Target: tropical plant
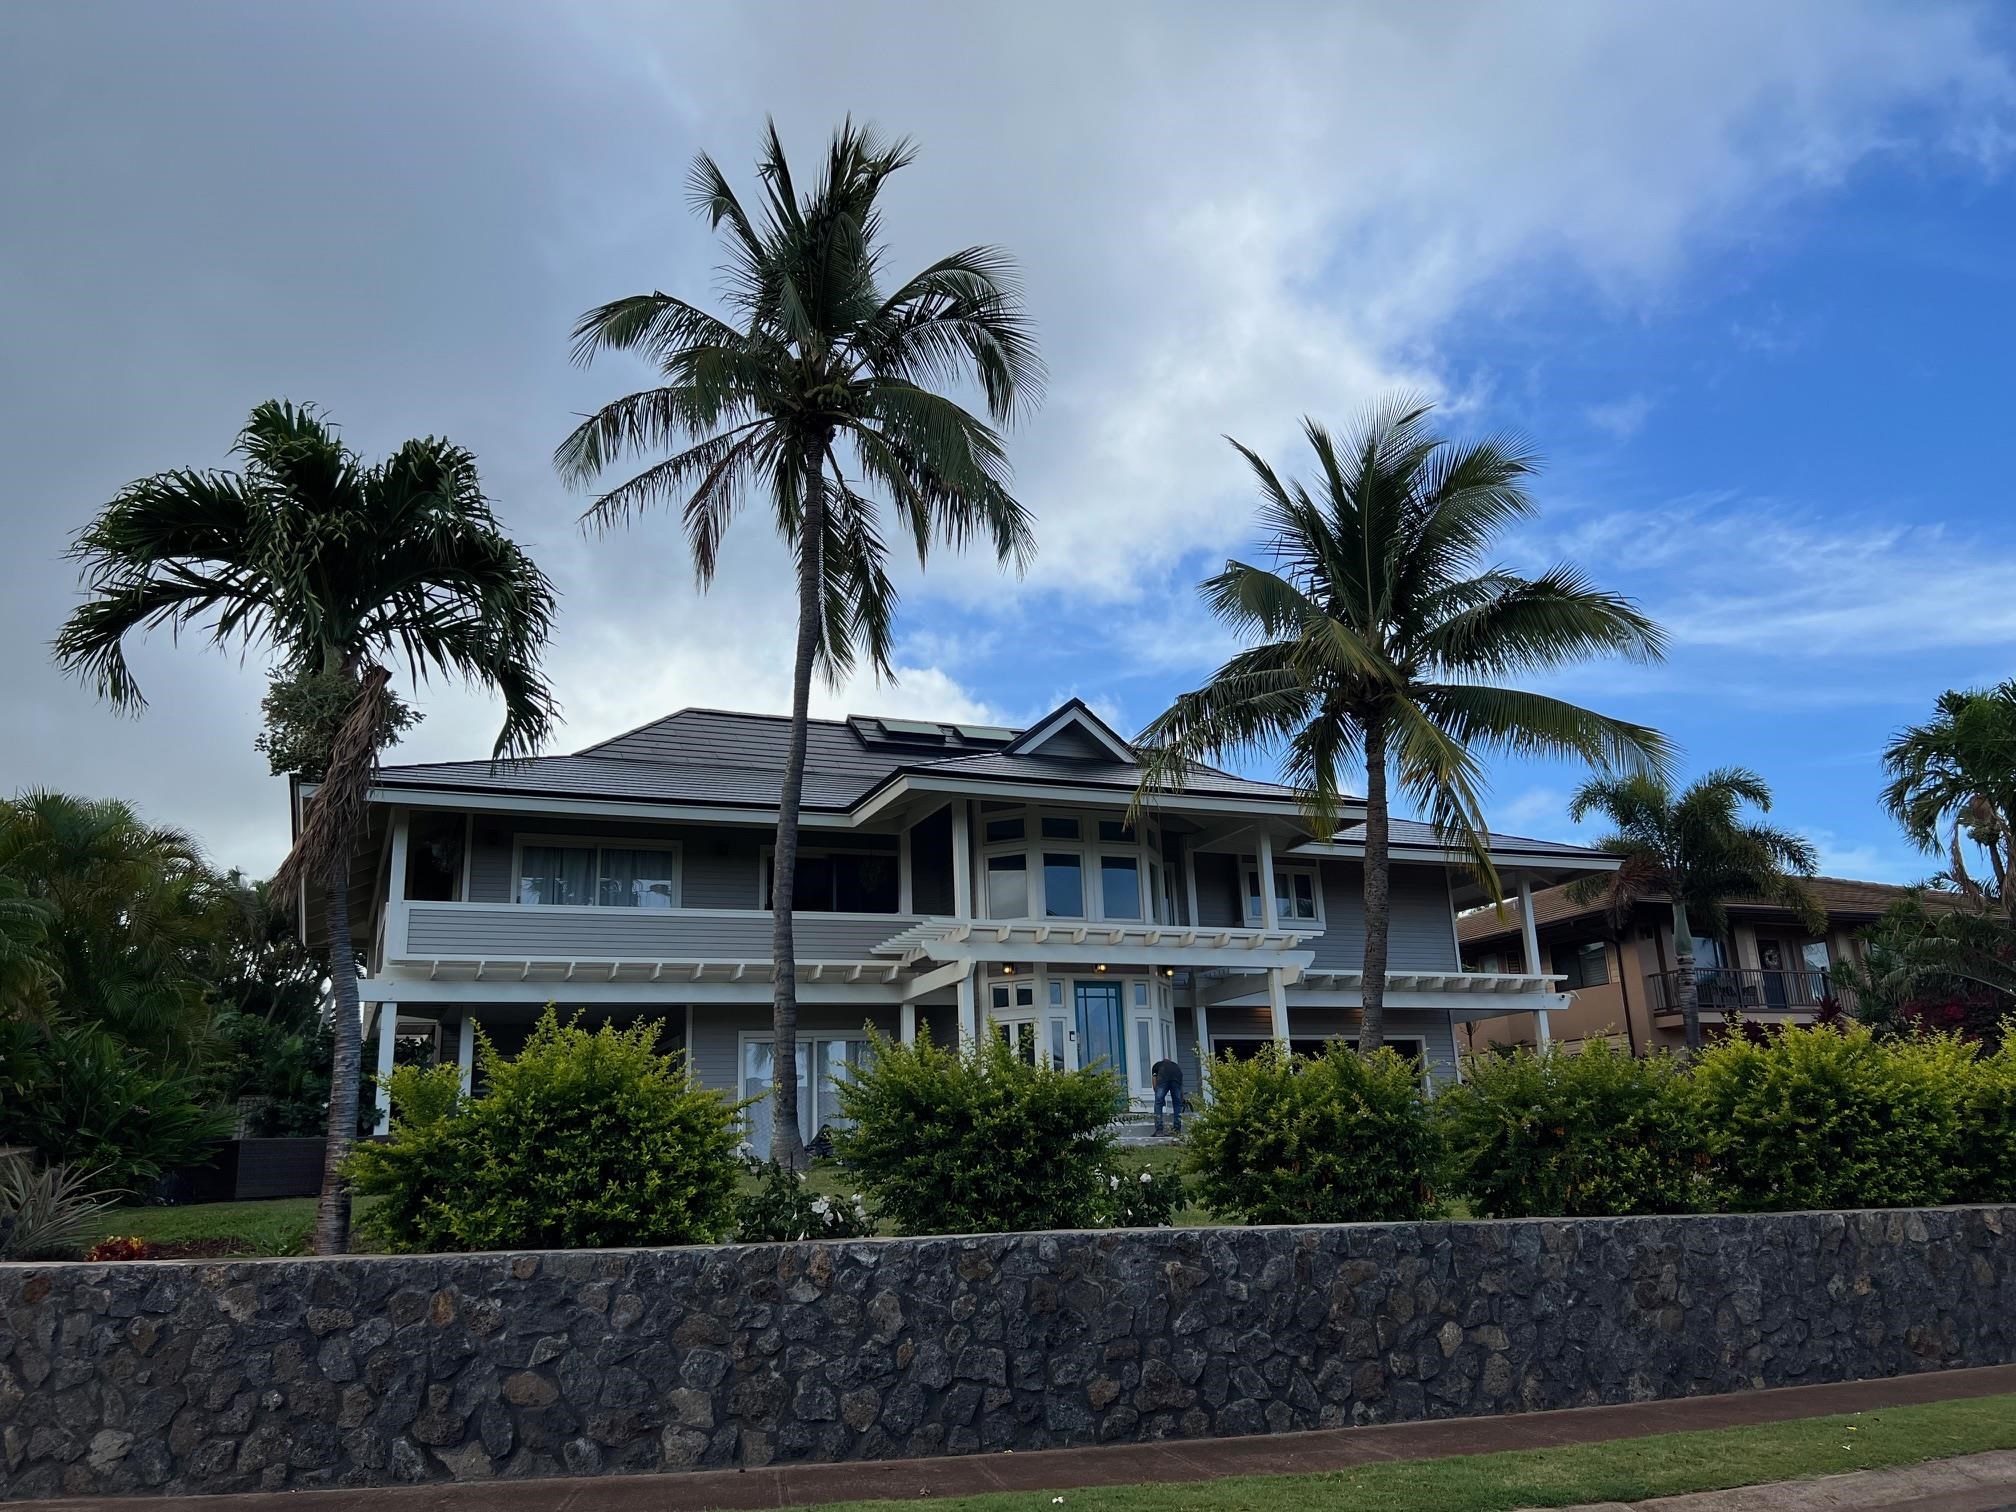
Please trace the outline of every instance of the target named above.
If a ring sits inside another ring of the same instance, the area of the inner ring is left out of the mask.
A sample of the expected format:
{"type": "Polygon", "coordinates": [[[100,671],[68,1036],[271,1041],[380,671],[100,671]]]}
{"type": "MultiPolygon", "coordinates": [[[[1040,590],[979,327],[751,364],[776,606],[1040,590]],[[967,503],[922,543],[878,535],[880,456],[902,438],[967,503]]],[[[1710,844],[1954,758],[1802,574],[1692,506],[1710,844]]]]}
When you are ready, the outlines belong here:
{"type": "Polygon", "coordinates": [[[2016,679],[1986,690],[1942,693],[1933,720],[1899,731],[1883,753],[1889,781],[1883,791],[1883,802],[1911,839],[1927,851],[1948,858],[1948,880],[1969,898],[2010,919],[2016,919],[2016,897],[2009,888],[2016,870],[2016,679]],[[1987,859],[1992,880],[1984,887],[1970,875],[1964,842],[1971,842],[1987,859]]]}
{"type": "Polygon", "coordinates": [[[1970,1065],[1960,1093],[1961,1131],[1961,1176],[1954,1198],[1961,1202],[2004,1203],[2016,1202],[2016,1034],[2004,1029],[1996,1052],[1978,1057],[1970,1065]]]}
{"type": "Polygon", "coordinates": [[[361,1056],[356,957],[348,909],[350,859],[381,748],[403,718],[386,662],[403,662],[416,682],[430,675],[453,675],[501,694],[506,711],[495,754],[530,753],[545,738],[557,710],[537,667],[556,602],[549,580],[497,524],[470,453],[441,439],[410,440],[379,463],[359,458],[313,408],[274,400],[256,407],[233,449],[245,464],[239,473],[179,470],[141,479],[124,488],[73,543],[89,596],[62,628],[55,647],[58,664],[91,680],[117,707],[136,708],[144,702],[123,651],[128,634],[161,626],[203,630],[215,644],[268,647],[284,684],[305,686],[269,712],[282,764],[302,748],[301,708],[328,709],[318,736],[327,761],[300,774],[313,784],[295,845],[273,885],[285,897],[309,887],[319,898],[326,937],[335,1048],[316,1249],[336,1253],[347,1243],[350,1193],[340,1174],[354,1136],[361,1056]],[[349,696],[326,697],[330,679],[349,696]],[[322,684],[320,705],[305,684],[322,684]]]}
{"type": "Polygon", "coordinates": [[[1228,1221],[1252,1224],[1406,1221],[1430,1216],[1436,1208],[1436,1181],[1442,1161],[1441,1145],[1420,1088],[1420,1066],[1388,1047],[1364,1057],[1333,1038],[1318,1055],[1298,1056],[1270,1040],[1250,1060],[1217,1059],[1205,1070],[1209,1094],[1193,1120],[1181,1160],[1201,1204],[1228,1221]]]}
{"type": "Polygon", "coordinates": [[[394,1115],[391,1140],[358,1146],[348,1163],[358,1191],[383,1197],[367,1218],[372,1233],[398,1251],[584,1248],[705,1242],[724,1238],[734,1226],[739,1126],[734,1102],[693,1078],[682,1055],[657,1052],[658,1022],[588,1030],[548,1008],[517,1057],[501,1056],[478,1027],[476,1053],[488,1089],[481,1098],[462,1098],[456,1066],[397,1068],[389,1082],[394,1115]]]}
{"type": "Polygon", "coordinates": [[[1119,1080],[1100,1065],[1065,1071],[1026,1063],[997,1035],[962,1049],[936,1046],[923,1026],[908,1046],[871,1032],[871,1053],[853,1075],[833,1082],[846,1125],[833,1131],[834,1154],[863,1181],[877,1217],[904,1234],[971,1233],[1083,1227],[1093,1220],[1115,1135],[1111,1126],[1127,1102],[1119,1080]]]}
{"type": "Polygon", "coordinates": [[[101,1214],[113,1207],[113,1194],[96,1189],[97,1173],[53,1164],[38,1165],[19,1153],[0,1154],[0,1260],[74,1259],[84,1248],[101,1214]]]}
{"type": "Polygon", "coordinates": [[[1590,1039],[1579,1052],[1519,1050],[1470,1058],[1461,1084],[1442,1090],[1432,1108],[1451,1154],[1451,1181],[1481,1217],[1596,1216],[1686,1212],[1705,1201],[1706,1135],[1695,1114],[1688,1083],[1677,1062],[1664,1055],[1639,1058],[1614,1049],[1603,1039],[1590,1039]]]}
{"type": "Polygon", "coordinates": [[[1715,937],[1727,937],[1726,903],[1732,899],[1762,900],[1790,910],[1813,934],[1824,932],[1827,916],[1799,878],[1815,873],[1818,857],[1811,843],[1799,835],[1745,818],[1745,805],[1768,813],[1772,795],[1761,777],[1743,768],[1713,769],[1678,792],[1663,777],[1647,773],[1592,779],[1571,800],[1569,814],[1574,823],[1599,814],[1616,828],[1596,844],[1622,860],[1616,872],[1592,875],[1569,885],[1568,898],[1581,904],[1605,897],[1619,922],[1642,897],[1663,898],[1671,904],[1675,957],[1672,980],[1690,1054],[1702,1049],[1694,929],[1705,926],[1715,937]]]}
{"type": "Polygon", "coordinates": [[[204,864],[194,840],[179,830],[146,824],[128,804],[36,790],[0,802],[0,916],[16,914],[15,935],[25,943],[39,918],[42,937],[14,970],[40,976],[40,985],[15,987],[18,1005],[33,1016],[102,1027],[152,1070],[188,1071],[208,1053],[207,959],[226,922],[219,880],[204,864]]]}
{"type": "Polygon", "coordinates": [[[1303,427],[1319,468],[1315,486],[1285,481],[1259,454],[1234,441],[1260,486],[1259,522],[1271,566],[1232,561],[1199,588],[1213,615],[1249,644],[1221,666],[1206,686],[1181,695],[1140,737],[1148,751],[1137,809],[1203,757],[1279,753],[1313,830],[1328,840],[1342,817],[1345,769],[1355,762],[1365,770],[1363,1013],[1360,1052],[1372,1055],[1383,1045],[1390,881],[1389,776],[1469,858],[1494,895],[1498,890],[1480,803],[1482,749],[1572,756],[1602,767],[1662,764],[1668,747],[1657,731],[1547,696],[1498,686],[1499,680],[1612,653],[1646,661],[1661,655],[1662,632],[1626,598],[1595,588],[1573,567],[1557,566],[1532,579],[1485,562],[1502,530],[1536,512],[1526,486],[1536,462],[1524,445],[1502,437],[1459,445],[1430,432],[1428,405],[1404,397],[1378,406],[1360,427],[1340,439],[1311,419],[1303,427]]]}
{"type": "Polygon", "coordinates": [[[2001,1043],[2006,1022],[2016,1013],[2016,928],[1998,914],[1952,905],[1952,895],[1917,891],[1893,904],[1863,934],[1859,958],[1838,963],[1833,982],[1857,1019],[1883,1036],[1908,1036],[1924,1032],[1953,1033],[1994,1046],[2001,1043]]]}
{"type": "Polygon", "coordinates": [[[48,939],[54,909],[46,900],[31,896],[21,880],[0,872],[0,1017],[46,1013],[61,984],[60,971],[48,939]]]}
{"type": "Polygon", "coordinates": [[[781,784],[772,881],[775,1052],[773,1158],[799,1169],[807,1160],[799,1131],[792,903],[813,669],[836,682],[864,656],[878,675],[889,676],[895,602],[879,510],[868,489],[881,491],[922,564],[934,539],[956,546],[984,535],[1002,562],[1022,567],[1033,549],[1029,517],[1008,491],[1009,467],[1000,434],[943,392],[968,378],[977,382],[992,420],[1003,424],[1034,399],[1041,371],[1009,257],[991,246],[956,251],[888,287],[879,199],[887,178],[912,160],[912,148],[849,122],[834,134],[820,178],[801,196],[773,125],[759,160],[764,202],[752,216],[710,156],[697,158],[690,177],[692,204],[727,243],[725,318],[662,292],[626,297],[587,311],[574,327],[574,358],[584,364],[603,351],[637,352],[665,381],[613,401],[586,419],[558,448],[555,466],[572,483],[596,481],[624,456],[672,454],[595,499],[585,521],[607,529],[656,504],[679,505],[699,587],[712,583],[722,538],[748,493],[766,495],[777,527],[796,559],[798,620],[788,743],[781,784]]]}
{"type": "Polygon", "coordinates": [[[1088,1222],[1098,1228],[1146,1228],[1171,1226],[1188,1198],[1182,1176],[1174,1169],[1132,1171],[1110,1167],[1096,1173],[1095,1198],[1088,1222]]]}
{"type": "Polygon", "coordinates": [[[773,1161],[753,1162],[756,1189],[741,1195],[736,1204],[735,1232],[738,1242],[757,1243],[847,1239],[871,1235],[875,1228],[859,1192],[845,1198],[824,1195],[810,1190],[803,1172],[773,1161]]]}

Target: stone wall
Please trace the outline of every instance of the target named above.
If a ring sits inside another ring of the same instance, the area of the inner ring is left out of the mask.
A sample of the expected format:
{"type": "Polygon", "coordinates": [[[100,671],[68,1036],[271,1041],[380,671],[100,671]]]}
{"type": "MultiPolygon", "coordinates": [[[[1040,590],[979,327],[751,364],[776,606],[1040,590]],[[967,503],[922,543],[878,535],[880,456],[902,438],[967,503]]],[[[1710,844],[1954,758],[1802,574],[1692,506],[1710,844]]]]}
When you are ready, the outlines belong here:
{"type": "Polygon", "coordinates": [[[1074,1233],[773,1246],[415,1258],[0,1266],[0,1495],[16,1498],[153,1490],[205,1492],[897,1456],[1260,1432],[1622,1401],[2016,1361],[2016,1207],[1872,1213],[1074,1233]]]}

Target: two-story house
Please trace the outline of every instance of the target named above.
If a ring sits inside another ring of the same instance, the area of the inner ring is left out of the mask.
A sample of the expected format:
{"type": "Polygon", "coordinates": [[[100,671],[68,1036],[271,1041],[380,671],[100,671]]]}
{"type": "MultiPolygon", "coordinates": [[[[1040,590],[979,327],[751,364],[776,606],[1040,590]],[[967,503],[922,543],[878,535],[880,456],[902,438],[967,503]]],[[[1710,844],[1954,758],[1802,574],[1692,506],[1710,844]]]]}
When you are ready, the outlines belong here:
{"type": "MultiPolygon", "coordinates": [[[[1271,1038],[1303,1047],[1355,1032],[1362,983],[1361,818],[1317,844],[1288,789],[1199,766],[1131,827],[1126,814],[1140,774],[1134,749],[1075,699],[1027,729],[865,716],[811,724],[795,902],[804,1131],[808,1138],[836,1117],[830,1080],[862,1057],[868,1025],[907,1041],[924,1025],[940,1044],[990,1032],[1059,1067],[1108,1063],[1146,1106],[1151,1064],[1173,1054],[1197,1088],[1199,1051],[1245,1053],[1271,1038]]],[[[374,790],[351,904],[368,976],[362,989],[379,1072],[390,1071],[396,1033],[431,1033],[469,1076],[475,1025],[509,1051],[549,1001],[596,1019],[658,1018],[706,1083],[752,1099],[771,1082],[770,854],[788,729],[782,717],[687,709],[569,756],[385,766],[374,790]]],[[[1480,1017],[1557,1009],[1567,1002],[1548,973],[1463,971],[1456,913],[1479,897],[1461,858],[1424,825],[1395,824],[1387,1032],[1437,1079],[1455,1075],[1456,1024],[1480,1017]]],[[[1493,849],[1502,872],[1543,886],[1613,862],[1581,848],[1501,837],[1493,849]]],[[[768,1104],[751,1107],[752,1143],[767,1146],[768,1104]]],[[[309,898],[305,927],[319,929],[320,903],[309,898]]],[[[295,818],[312,787],[296,784],[295,818]]]]}
{"type": "MultiPolygon", "coordinates": [[[[1563,886],[1535,892],[1500,909],[1471,910],[1459,922],[1465,965],[1488,974],[1537,960],[1574,997],[1571,1006],[1540,1019],[1521,1015],[1465,1027],[1465,1050],[1557,1039],[1570,1046],[1596,1036],[1639,1055],[1684,1045],[1670,902],[1662,897],[1635,898],[1620,916],[1607,897],[1579,901],[1563,886]]],[[[1696,992],[1704,1028],[1715,1033],[1730,1016],[1765,1024],[1810,1024],[1825,1004],[1842,999],[1836,968],[1861,959],[1860,933],[1911,890],[1889,884],[1815,876],[1803,882],[1825,915],[1825,928],[1816,934],[1783,906],[1763,899],[1727,899],[1728,934],[1697,933],[1694,946],[1696,992]]],[[[1944,906],[1946,894],[1924,895],[1929,906],[1944,906]]]]}

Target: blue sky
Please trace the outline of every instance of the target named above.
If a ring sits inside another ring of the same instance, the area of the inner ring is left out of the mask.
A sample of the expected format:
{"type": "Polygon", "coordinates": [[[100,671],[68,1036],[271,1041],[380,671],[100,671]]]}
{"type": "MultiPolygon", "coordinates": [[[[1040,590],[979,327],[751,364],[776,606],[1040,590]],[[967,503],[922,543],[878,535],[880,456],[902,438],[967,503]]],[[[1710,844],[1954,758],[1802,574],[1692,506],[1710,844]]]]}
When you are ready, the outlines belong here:
{"type": "MultiPolygon", "coordinates": [[[[1037,513],[1041,555],[1024,582],[951,556],[905,578],[900,685],[821,692],[819,710],[1027,720],[1074,693],[1136,728],[1226,652],[1191,587],[1246,540],[1252,496],[1224,432],[1297,469],[1299,416],[1341,424],[1396,387],[1432,394],[1452,432],[1516,427],[1545,454],[1541,520],[1504,545],[1521,568],[1566,558],[1648,606],[1674,634],[1666,665],[1577,668],[1545,686],[1667,729],[1691,772],[1730,762],[1759,768],[1833,872],[1903,881],[1927,870],[1876,809],[1877,751],[1943,689],[2016,675],[2016,527],[2004,465],[2016,322],[2016,26],[2006,8],[1922,0],[1715,0],[1664,8],[1581,0],[1325,8],[1289,4],[747,5],[713,14],[639,3],[358,3],[331,14],[220,0],[180,8],[94,0],[0,10],[0,274],[10,297],[0,370],[0,688],[0,792],[38,783],[124,797],[199,834],[221,861],[270,868],[286,842],[283,793],[252,750],[263,663],[155,640],[135,653],[150,711],[118,719],[39,653],[77,594],[62,544],[126,480],[174,465],[218,465],[250,406],[275,394],[322,403],[366,453],[434,432],[472,447],[500,512],[565,594],[550,661],[572,749],[686,703],[782,710],[789,686],[789,568],[755,513],[739,526],[712,594],[697,596],[671,521],[591,541],[547,459],[574,416],[642,379],[636,367],[567,365],[566,327],[589,304],[653,286],[707,298],[716,250],[683,201],[685,165],[705,149],[744,184],[766,112],[803,156],[850,110],[919,141],[887,207],[896,266],[985,240],[1019,256],[1051,375],[1045,405],[1010,437],[1021,497],[1037,513]]],[[[1564,837],[1571,769],[1495,762],[1491,814],[1509,831],[1564,837]]],[[[464,758],[486,749],[498,715],[485,699],[430,687],[406,759],[464,758]]]]}

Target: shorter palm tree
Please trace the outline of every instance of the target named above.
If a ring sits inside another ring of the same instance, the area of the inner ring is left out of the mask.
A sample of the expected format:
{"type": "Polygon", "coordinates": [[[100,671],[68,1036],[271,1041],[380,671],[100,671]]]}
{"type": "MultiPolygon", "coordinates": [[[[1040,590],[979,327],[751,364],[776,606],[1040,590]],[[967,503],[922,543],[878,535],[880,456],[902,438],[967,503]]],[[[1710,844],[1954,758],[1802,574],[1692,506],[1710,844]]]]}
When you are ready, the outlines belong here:
{"type": "Polygon", "coordinates": [[[2016,874],[2016,679],[1984,691],[1948,691],[1939,698],[1934,719],[1898,732],[1884,752],[1884,766],[1891,779],[1883,791],[1884,804],[1914,842],[1929,852],[1948,856],[1947,880],[1978,904],[2016,917],[2016,896],[2012,896],[2011,881],[2016,874]],[[1986,856],[1992,880],[1985,888],[1970,875],[1963,840],[1972,842],[1986,856]]]}
{"type": "Polygon", "coordinates": [[[1647,774],[1590,780],[1575,793],[1568,812],[1575,823],[1600,813],[1616,828],[1596,844],[1623,860],[1618,871],[1570,883],[1568,897],[1582,903],[1606,896],[1620,921],[1641,898],[1662,897],[1670,901],[1675,949],[1674,981],[1690,1053],[1702,1046],[1693,928],[1703,925],[1719,938],[1728,930],[1726,903],[1735,898],[1758,899],[1789,909],[1815,934],[1825,929],[1825,913],[1799,878],[1815,873],[1817,860],[1813,844],[1797,834],[1743,818],[1745,804],[1768,813],[1772,795],[1760,776],[1741,767],[1712,770],[1676,794],[1669,781],[1647,774]]]}
{"type": "Polygon", "coordinates": [[[1506,527],[1536,512],[1525,485],[1536,465],[1526,448],[1502,437],[1458,445],[1432,433],[1427,405],[1404,398],[1377,407],[1358,430],[1340,439],[1311,419],[1303,425],[1319,470],[1314,487],[1284,482],[1265,460],[1235,441],[1260,487],[1260,524],[1272,566],[1233,561],[1199,588],[1216,617],[1250,643],[1222,666],[1204,688],[1181,695],[1140,737],[1148,751],[1137,806],[1206,757],[1280,751],[1313,830],[1327,840],[1337,824],[1347,769],[1361,763],[1366,776],[1361,1051],[1370,1056],[1381,1046],[1389,924],[1389,783],[1394,780],[1471,859],[1488,889],[1499,892],[1481,805],[1480,750],[1571,756],[1603,768],[1664,765],[1668,747],[1659,732],[1546,695],[1498,686],[1499,680],[1611,654],[1650,660],[1661,654],[1662,633],[1629,599],[1595,588],[1574,568],[1560,565],[1530,579],[1489,563],[1485,555],[1506,527]]]}
{"type": "Polygon", "coordinates": [[[90,679],[114,706],[136,709],[144,703],[122,649],[129,633],[158,627],[201,628],[214,643],[267,646],[276,662],[264,747],[276,771],[301,773],[318,782],[293,848],[272,885],[283,897],[317,884],[325,901],[335,1049],[317,1250],[338,1253],[348,1241],[349,1195],[343,1167],[355,1134],[361,1063],[358,972],[347,905],[350,865],[381,750],[413,716],[390,691],[391,664],[403,662],[415,681],[446,674],[500,694],[505,712],[494,755],[530,754],[547,736],[558,711],[538,668],[556,604],[550,581],[497,523],[470,452],[439,438],[409,440],[382,461],[366,462],[310,407],[270,400],[255,408],[234,449],[246,464],[240,473],[176,470],[129,483],[78,536],[71,553],[83,565],[87,595],[55,640],[57,664],[90,679]]]}

